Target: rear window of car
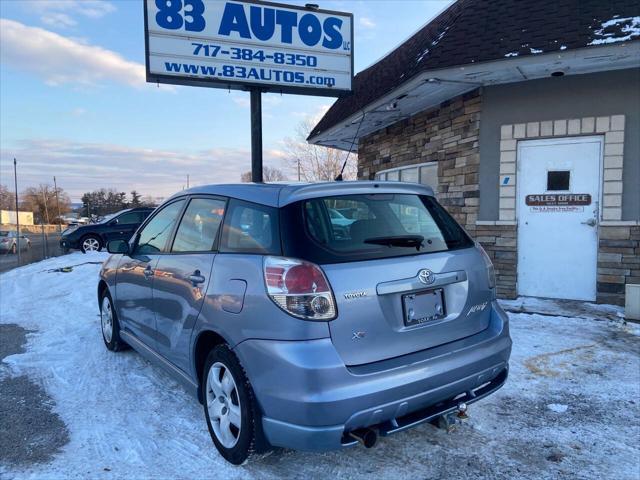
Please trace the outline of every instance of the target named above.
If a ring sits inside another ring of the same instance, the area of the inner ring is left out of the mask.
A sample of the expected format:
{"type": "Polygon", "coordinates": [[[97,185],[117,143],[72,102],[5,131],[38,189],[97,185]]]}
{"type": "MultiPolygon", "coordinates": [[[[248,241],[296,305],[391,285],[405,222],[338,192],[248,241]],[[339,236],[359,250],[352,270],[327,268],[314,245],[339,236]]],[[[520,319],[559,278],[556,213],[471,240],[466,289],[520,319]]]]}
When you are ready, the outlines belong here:
{"type": "Polygon", "coordinates": [[[233,199],[229,201],[228,211],[225,217],[220,244],[220,251],[230,253],[281,254],[277,209],[262,205],[233,199]]]}
{"type": "Polygon", "coordinates": [[[379,194],[336,196],[306,200],[289,207],[285,215],[287,228],[285,243],[286,255],[304,258],[317,263],[334,263],[438,252],[470,247],[473,243],[466,233],[432,197],[409,194],[379,194]]]}

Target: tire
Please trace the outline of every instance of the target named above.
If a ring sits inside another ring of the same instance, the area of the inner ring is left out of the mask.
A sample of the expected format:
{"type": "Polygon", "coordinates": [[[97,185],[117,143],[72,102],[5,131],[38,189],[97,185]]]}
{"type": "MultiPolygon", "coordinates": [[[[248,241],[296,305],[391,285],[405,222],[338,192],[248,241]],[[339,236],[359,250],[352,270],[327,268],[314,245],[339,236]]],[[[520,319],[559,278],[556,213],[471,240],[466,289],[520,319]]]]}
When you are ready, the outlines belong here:
{"type": "Polygon", "coordinates": [[[121,338],[119,332],[120,328],[116,313],[114,308],[112,299],[108,291],[106,288],[100,298],[100,317],[101,329],[103,340],[107,349],[115,352],[126,349],[128,346],[121,338]]]}
{"type": "Polygon", "coordinates": [[[224,345],[217,345],[209,354],[206,360],[202,378],[203,394],[203,403],[206,421],[212,440],[218,451],[227,461],[235,465],[241,465],[255,450],[257,424],[261,418],[252,388],[241,365],[234,354],[224,345]],[[225,375],[230,375],[232,382],[229,387],[225,375]]]}
{"type": "Polygon", "coordinates": [[[96,252],[101,250],[103,246],[102,241],[98,236],[94,235],[88,235],[83,237],[81,241],[81,251],[84,253],[89,253],[96,252]]]}

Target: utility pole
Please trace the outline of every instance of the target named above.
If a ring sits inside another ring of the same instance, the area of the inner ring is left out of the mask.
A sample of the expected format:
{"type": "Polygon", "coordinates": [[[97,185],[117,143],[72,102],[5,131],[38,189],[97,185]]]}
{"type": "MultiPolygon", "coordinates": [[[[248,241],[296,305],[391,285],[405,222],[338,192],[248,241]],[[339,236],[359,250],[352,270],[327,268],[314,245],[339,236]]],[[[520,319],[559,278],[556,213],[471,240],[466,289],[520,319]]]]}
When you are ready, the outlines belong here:
{"type": "Polygon", "coordinates": [[[48,203],[48,197],[47,192],[48,194],[48,188],[44,187],[43,186],[42,191],[43,199],[47,224],[49,226],[50,222],[47,203],[48,203]]]}
{"type": "Polygon", "coordinates": [[[20,229],[19,220],[18,199],[17,176],[17,162],[14,156],[14,177],[15,199],[16,225],[16,233],[17,235],[16,242],[18,266],[20,266],[21,260],[21,256],[20,249],[21,251],[20,240],[20,229]]]}
{"type": "Polygon", "coordinates": [[[60,234],[61,232],[61,217],[59,203],[59,199],[57,187],[56,177],[54,175],[53,180],[54,178],[54,184],[56,200],[57,211],[58,219],[58,228],[60,234]]]}
{"type": "Polygon", "coordinates": [[[257,87],[251,87],[250,92],[251,120],[251,146],[252,168],[251,174],[252,182],[259,183],[263,183],[263,166],[262,137],[262,123],[261,100],[261,90],[257,87]]]}
{"type": "Polygon", "coordinates": [[[298,182],[302,181],[301,180],[301,167],[300,160],[298,157],[297,164],[298,182]]]}
{"type": "Polygon", "coordinates": [[[189,175],[188,173],[187,176],[187,181],[186,183],[187,187],[185,188],[189,189],[190,188],[189,175]]]}

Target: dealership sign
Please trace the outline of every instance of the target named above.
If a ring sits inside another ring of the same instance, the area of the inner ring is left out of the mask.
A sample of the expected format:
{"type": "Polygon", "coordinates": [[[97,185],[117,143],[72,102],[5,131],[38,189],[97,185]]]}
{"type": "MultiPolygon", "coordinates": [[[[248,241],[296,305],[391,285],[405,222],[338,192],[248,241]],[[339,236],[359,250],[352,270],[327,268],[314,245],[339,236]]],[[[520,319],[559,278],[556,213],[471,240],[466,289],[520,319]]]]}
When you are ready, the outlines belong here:
{"type": "Polygon", "coordinates": [[[144,0],[147,81],[152,82],[237,89],[260,87],[265,91],[318,95],[338,96],[351,90],[353,73],[353,18],[352,14],[255,1],[193,0],[144,0]]]}

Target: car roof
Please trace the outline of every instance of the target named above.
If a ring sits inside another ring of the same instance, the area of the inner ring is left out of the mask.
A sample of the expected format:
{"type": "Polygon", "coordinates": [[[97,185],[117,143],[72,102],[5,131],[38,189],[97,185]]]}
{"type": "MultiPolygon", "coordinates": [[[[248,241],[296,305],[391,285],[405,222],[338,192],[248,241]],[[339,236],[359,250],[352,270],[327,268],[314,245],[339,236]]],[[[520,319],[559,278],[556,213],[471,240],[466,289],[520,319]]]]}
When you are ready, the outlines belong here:
{"type": "Polygon", "coordinates": [[[172,200],[187,195],[219,195],[275,207],[281,207],[302,200],[318,197],[363,194],[386,193],[416,194],[434,196],[433,190],[426,185],[404,182],[382,181],[338,181],[333,182],[309,183],[273,183],[263,184],[257,183],[219,184],[194,187],[180,192],[169,198],[172,200]]]}

